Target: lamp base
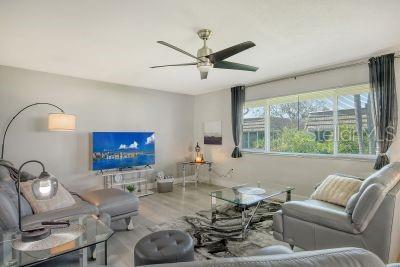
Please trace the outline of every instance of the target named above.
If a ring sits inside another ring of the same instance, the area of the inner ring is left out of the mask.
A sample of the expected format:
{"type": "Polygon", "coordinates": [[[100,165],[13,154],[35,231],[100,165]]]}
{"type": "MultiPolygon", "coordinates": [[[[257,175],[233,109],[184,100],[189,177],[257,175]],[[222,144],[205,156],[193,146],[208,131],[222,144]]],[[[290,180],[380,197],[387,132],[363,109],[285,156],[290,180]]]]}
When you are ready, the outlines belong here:
{"type": "Polygon", "coordinates": [[[30,230],[26,230],[22,232],[22,236],[21,238],[22,242],[32,242],[44,239],[50,235],[51,233],[51,229],[47,228],[37,228],[39,229],[30,230]]]}

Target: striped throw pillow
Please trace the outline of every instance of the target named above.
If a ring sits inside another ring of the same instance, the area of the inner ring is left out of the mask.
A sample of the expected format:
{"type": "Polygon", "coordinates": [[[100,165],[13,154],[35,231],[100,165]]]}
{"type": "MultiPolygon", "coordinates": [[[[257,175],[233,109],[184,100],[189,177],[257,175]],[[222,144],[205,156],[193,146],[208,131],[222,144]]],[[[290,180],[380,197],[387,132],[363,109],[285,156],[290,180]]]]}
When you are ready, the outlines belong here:
{"type": "Polygon", "coordinates": [[[323,201],[342,206],[346,206],[349,199],[352,195],[358,192],[360,187],[362,183],[360,180],[344,176],[339,175],[335,174],[333,175],[329,175],[318,187],[311,196],[312,199],[320,200],[323,201]]]}

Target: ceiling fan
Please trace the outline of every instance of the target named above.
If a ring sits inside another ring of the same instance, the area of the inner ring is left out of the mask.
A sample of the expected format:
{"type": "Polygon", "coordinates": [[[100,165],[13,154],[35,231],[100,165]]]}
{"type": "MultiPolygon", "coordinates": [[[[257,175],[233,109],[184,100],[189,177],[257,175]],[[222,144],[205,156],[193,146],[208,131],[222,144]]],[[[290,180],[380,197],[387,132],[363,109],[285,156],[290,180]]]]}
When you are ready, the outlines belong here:
{"type": "Polygon", "coordinates": [[[197,65],[197,67],[200,72],[201,79],[207,79],[208,71],[213,68],[226,69],[240,70],[245,71],[252,71],[254,72],[258,70],[258,67],[227,61],[224,60],[230,57],[243,51],[255,46],[255,44],[251,41],[247,41],[222,50],[217,52],[213,53],[211,49],[207,47],[206,41],[210,38],[211,30],[207,29],[202,29],[197,32],[197,34],[204,42],[203,47],[199,49],[196,56],[185,51],[175,46],[164,41],[157,41],[157,43],[164,45],[184,54],[197,60],[192,63],[173,64],[165,65],[153,66],[150,68],[157,68],[175,66],[182,66],[197,65]]]}

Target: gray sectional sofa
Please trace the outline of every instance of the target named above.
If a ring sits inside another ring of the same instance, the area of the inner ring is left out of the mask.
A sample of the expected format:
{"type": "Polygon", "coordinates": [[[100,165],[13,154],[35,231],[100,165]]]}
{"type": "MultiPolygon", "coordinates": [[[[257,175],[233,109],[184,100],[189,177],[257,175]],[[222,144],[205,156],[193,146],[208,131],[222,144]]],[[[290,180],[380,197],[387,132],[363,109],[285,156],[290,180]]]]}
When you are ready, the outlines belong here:
{"type": "MultiPolygon", "coordinates": [[[[37,214],[34,214],[28,202],[23,197],[21,198],[22,216],[22,224],[26,227],[33,226],[43,221],[57,220],[72,216],[91,214],[99,215],[104,214],[108,214],[113,222],[124,218],[127,223],[128,229],[132,229],[132,219],[139,213],[139,199],[134,195],[118,189],[102,189],[78,194],[72,193],[75,200],[75,205],[68,207],[49,211],[37,214]]],[[[8,170],[5,166],[0,166],[0,231],[14,229],[18,229],[17,193],[14,180],[13,181],[8,170]]],[[[28,173],[24,173],[27,179],[34,177],[28,173]]],[[[3,164],[6,161],[2,160],[3,164]]]]}
{"type": "Polygon", "coordinates": [[[235,258],[228,258],[206,261],[200,261],[176,263],[153,265],[146,265],[149,267],[382,267],[386,266],[391,267],[400,267],[400,264],[394,264],[386,265],[374,254],[366,250],[358,248],[339,248],[333,249],[292,253],[287,253],[286,251],[280,252],[279,249],[274,251],[274,253],[269,253],[265,251],[267,255],[235,258]]]}
{"type": "Polygon", "coordinates": [[[398,261],[400,254],[400,162],[395,162],[386,166],[363,181],[359,191],[350,198],[346,207],[339,206],[322,201],[311,199],[303,201],[293,201],[285,203],[280,211],[274,215],[273,230],[276,239],[307,250],[311,250],[344,247],[355,247],[364,248],[376,254],[385,263],[398,261]]]}

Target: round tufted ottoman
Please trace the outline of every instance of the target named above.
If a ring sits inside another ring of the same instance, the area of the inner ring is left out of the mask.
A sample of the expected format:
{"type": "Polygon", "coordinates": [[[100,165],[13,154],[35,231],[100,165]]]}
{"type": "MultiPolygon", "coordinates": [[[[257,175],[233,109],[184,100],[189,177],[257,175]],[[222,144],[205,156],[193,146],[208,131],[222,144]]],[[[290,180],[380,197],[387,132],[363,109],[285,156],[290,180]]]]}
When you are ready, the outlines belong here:
{"type": "Polygon", "coordinates": [[[163,231],[155,232],[146,236],[139,240],[134,249],[134,262],[135,266],[166,263],[194,261],[194,247],[192,238],[188,233],[177,230],[165,230],[163,231]]]}

